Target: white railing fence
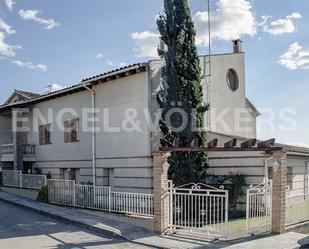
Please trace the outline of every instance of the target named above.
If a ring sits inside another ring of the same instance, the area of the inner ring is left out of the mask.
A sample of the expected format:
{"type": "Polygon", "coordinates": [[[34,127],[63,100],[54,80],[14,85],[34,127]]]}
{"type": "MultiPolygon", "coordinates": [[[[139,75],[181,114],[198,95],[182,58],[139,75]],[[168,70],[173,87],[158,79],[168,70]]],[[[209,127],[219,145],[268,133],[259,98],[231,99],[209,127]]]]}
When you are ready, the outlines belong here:
{"type": "Polygon", "coordinates": [[[109,187],[98,186],[86,185],[75,185],[75,206],[94,209],[102,210],[106,211],[110,211],[110,207],[109,203],[110,203],[111,188],[109,187]]]}
{"type": "Polygon", "coordinates": [[[246,213],[246,234],[254,234],[270,232],[271,231],[272,213],[272,182],[273,181],[269,180],[265,183],[263,183],[254,187],[252,186],[247,190],[246,213]]]}
{"type": "Polygon", "coordinates": [[[75,184],[75,181],[63,180],[47,180],[49,202],[55,204],[72,206],[93,209],[114,212],[130,214],[145,215],[149,216],[154,214],[153,195],[151,194],[132,193],[116,192],[111,191],[110,187],[86,185],[75,184]]]}
{"type": "Polygon", "coordinates": [[[128,213],[146,215],[152,215],[153,213],[153,195],[151,194],[128,193],[120,192],[111,192],[111,201],[110,208],[111,206],[111,211],[115,212],[128,213]]]}
{"type": "Polygon", "coordinates": [[[8,170],[4,170],[2,171],[3,175],[3,185],[9,187],[27,188],[32,189],[36,189],[38,190],[45,186],[46,186],[46,176],[44,175],[38,175],[24,174],[23,175],[21,171],[8,170]]]}
{"type": "Polygon", "coordinates": [[[22,186],[21,187],[25,188],[36,189],[40,189],[45,186],[46,186],[46,176],[44,175],[38,175],[26,174],[22,174],[21,177],[22,186]]]}
{"type": "Polygon", "coordinates": [[[309,219],[309,194],[295,195],[290,195],[290,191],[291,190],[287,189],[286,202],[286,226],[294,224],[301,222],[308,221],[309,219]]]}
{"type": "Polygon", "coordinates": [[[225,236],[227,231],[228,213],[228,191],[223,189],[223,187],[219,189],[205,184],[189,184],[174,188],[169,180],[169,182],[170,208],[169,206],[170,214],[170,218],[169,222],[171,230],[182,229],[199,232],[206,232],[207,234],[219,236],[225,236]]]}
{"type": "Polygon", "coordinates": [[[49,179],[48,181],[47,179],[48,193],[48,199],[50,203],[55,204],[67,205],[71,206],[75,206],[75,183],[74,181],[66,180],[53,180],[49,179]]]}
{"type": "Polygon", "coordinates": [[[22,173],[21,171],[9,170],[4,170],[2,171],[3,177],[3,185],[9,187],[22,187],[22,183],[21,178],[22,173]]]}

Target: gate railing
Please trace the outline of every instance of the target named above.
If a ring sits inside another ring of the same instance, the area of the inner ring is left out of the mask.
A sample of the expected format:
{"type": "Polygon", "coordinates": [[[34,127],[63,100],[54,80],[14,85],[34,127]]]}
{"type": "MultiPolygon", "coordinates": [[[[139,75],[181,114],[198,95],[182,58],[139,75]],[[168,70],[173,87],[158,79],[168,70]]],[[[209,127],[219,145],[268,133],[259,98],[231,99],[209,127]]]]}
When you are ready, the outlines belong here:
{"type": "Polygon", "coordinates": [[[309,219],[309,194],[294,195],[290,195],[290,190],[291,189],[287,188],[286,197],[286,226],[294,224],[301,222],[308,221],[309,219]]]}
{"type": "Polygon", "coordinates": [[[269,181],[260,184],[254,187],[252,186],[247,190],[246,213],[246,233],[249,234],[265,233],[271,231],[272,211],[272,180],[267,180],[269,181]]]}
{"type": "Polygon", "coordinates": [[[26,174],[22,174],[21,177],[22,186],[23,188],[38,189],[38,190],[45,186],[46,186],[46,176],[44,175],[40,175],[26,174]]]}
{"type": "Polygon", "coordinates": [[[22,187],[21,182],[22,184],[21,177],[22,171],[12,170],[2,170],[3,176],[3,186],[12,187],[22,187]]]}
{"type": "Polygon", "coordinates": [[[40,189],[44,186],[46,185],[46,176],[44,175],[23,174],[22,175],[22,171],[14,170],[4,170],[2,171],[3,175],[3,185],[9,187],[26,188],[39,190],[40,189]]]}
{"type": "Polygon", "coordinates": [[[170,199],[170,217],[169,221],[170,225],[170,229],[184,228],[185,229],[194,230],[205,232],[211,235],[223,236],[226,235],[228,218],[228,191],[223,189],[223,187],[217,188],[204,184],[187,184],[176,188],[170,185],[169,189],[170,199]]]}
{"type": "Polygon", "coordinates": [[[64,205],[86,208],[121,213],[142,215],[151,216],[154,214],[154,201],[153,194],[117,192],[113,192],[110,187],[86,185],[81,185],[75,184],[75,181],[61,180],[47,180],[48,185],[49,201],[50,203],[64,205]]]}

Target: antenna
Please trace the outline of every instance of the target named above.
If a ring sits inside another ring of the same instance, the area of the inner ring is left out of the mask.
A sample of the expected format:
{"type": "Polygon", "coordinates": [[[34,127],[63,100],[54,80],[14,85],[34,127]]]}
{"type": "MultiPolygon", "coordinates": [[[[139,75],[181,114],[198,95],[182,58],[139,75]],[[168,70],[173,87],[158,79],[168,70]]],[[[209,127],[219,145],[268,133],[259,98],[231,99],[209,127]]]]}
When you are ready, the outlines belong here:
{"type": "Polygon", "coordinates": [[[209,74],[211,77],[211,22],[210,7],[210,0],[206,0],[208,1],[208,37],[209,41],[208,46],[209,64],[209,74]]]}
{"type": "MultiPolygon", "coordinates": [[[[211,52],[211,23],[210,4],[210,0],[207,0],[208,14],[208,61],[206,61],[206,55],[204,58],[204,70],[206,85],[206,91],[207,101],[210,106],[211,98],[210,90],[211,78],[212,71],[211,52]],[[208,63],[208,72],[206,72],[207,66],[206,66],[208,63]]],[[[211,132],[211,124],[210,115],[208,112],[207,119],[207,127],[211,132]]]]}

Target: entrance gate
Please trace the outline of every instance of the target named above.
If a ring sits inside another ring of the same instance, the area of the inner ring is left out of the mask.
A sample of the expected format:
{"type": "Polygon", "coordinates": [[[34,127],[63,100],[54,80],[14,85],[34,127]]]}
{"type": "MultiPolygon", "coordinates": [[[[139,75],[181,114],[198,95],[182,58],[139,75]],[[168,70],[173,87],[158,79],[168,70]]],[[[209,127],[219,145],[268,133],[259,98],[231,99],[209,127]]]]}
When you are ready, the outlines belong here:
{"type": "Polygon", "coordinates": [[[267,180],[267,181],[258,185],[254,187],[252,186],[247,190],[246,225],[246,234],[253,234],[266,233],[271,231],[272,217],[272,180],[267,180]]]}
{"type": "Polygon", "coordinates": [[[228,216],[228,191],[223,189],[223,187],[217,188],[204,184],[188,184],[174,188],[171,181],[169,181],[168,192],[170,201],[169,210],[170,213],[169,218],[169,228],[173,231],[179,231],[203,233],[205,235],[219,237],[226,236],[228,216]]]}

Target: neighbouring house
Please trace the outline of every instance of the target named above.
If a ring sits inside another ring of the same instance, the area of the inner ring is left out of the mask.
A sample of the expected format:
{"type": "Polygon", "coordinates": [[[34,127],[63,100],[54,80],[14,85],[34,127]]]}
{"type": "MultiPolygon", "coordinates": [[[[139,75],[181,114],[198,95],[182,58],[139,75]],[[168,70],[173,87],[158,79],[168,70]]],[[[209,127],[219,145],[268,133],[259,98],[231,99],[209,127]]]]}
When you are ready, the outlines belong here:
{"type": "MultiPolygon", "coordinates": [[[[159,149],[161,134],[156,122],[160,116],[157,97],[162,81],[163,60],[152,60],[146,63],[134,64],[83,80],[78,84],[58,91],[41,94],[37,94],[16,90],[0,108],[0,141],[1,147],[0,162],[2,169],[19,169],[27,173],[40,168],[44,174],[50,172],[53,178],[72,179],[80,183],[93,182],[94,177],[97,185],[110,186],[116,191],[153,193],[153,170],[152,153],[159,149]],[[22,117],[24,122],[17,122],[17,127],[28,128],[17,132],[12,129],[15,118],[21,121],[22,117]],[[95,120],[97,130],[93,130],[91,118],[95,120]]],[[[245,54],[241,49],[241,40],[233,41],[234,52],[209,56],[200,56],[202,80],[205,102],[210,104],[211,110],[205,115],[205,127],[208,131],[208,141],[217,138],[220,146],[234,138],[238,139],[237,145],[246,140],[256,138],[256,120],[260,113],[246,97],[245,90],[246,85],[245,74],[245,54]],[[237,119],[241,116],[241,122],[237,119]]],[[[258,151],[223,152],[209,152],[210,164],[209,171],[217,175],[227,174],[231,171],[240,171],[248,175],[248,184],[260,184],[265,176],[265,159],[270,156],[258,151]]],[[[308,171],[309,149],[291,146],[282,146],[288,153],[288,185],[297,193],[309,193],[308,171]]]]}

